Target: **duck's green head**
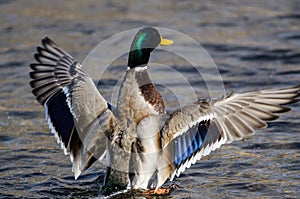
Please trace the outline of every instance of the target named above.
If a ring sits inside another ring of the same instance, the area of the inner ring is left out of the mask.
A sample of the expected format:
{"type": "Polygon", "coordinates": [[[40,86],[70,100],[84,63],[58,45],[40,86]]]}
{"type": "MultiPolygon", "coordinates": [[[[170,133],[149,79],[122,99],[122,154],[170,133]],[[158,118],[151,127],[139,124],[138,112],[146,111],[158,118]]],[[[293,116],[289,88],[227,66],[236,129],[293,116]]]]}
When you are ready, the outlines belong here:
{"type": "Polygon", "coordinates": [[[163,39],[162,37],[156,29],[151,27],[145,27],[138,31],[131,45],[130,51],[129,53],[128,66],[129,68],[142,67],[148,64],[150,56],[150,54],[156,47],[160,45],[164,46],[165,45],[169,45],[174,44],[172,40],[163,39]]]}

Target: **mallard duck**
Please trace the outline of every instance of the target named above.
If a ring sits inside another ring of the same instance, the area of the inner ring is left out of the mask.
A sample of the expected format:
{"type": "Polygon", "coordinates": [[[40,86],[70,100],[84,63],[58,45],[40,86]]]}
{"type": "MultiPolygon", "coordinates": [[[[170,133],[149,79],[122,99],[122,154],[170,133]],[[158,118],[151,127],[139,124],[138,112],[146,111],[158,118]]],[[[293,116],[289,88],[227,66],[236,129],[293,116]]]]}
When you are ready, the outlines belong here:
{"type": "Polygon", "coordinates": [[[172,45],[173,41],[162,38],[157,30],[151,27],[146,27],[138,31],[131,45],[128,61],[126,74],[121,85],[117,106],[112,110],[111,105],[101,96],[92,79],[83,69],[81,65],[50,39],[46,37],[42,40],[42,44],[34,55],[36,62],[30,65],[31,71],[29,76],[33,79],[30,83],[37,101],[44,106],[48,124],[66,154],[69,154],[73,165],[72,169],[76,178],[97,160],[101,160],[106,156],[107,164],[107,170],[103,189],[109,193],[124,189],[134,189],[151,190],[156,193],[165,193],[169,190],[161,187],[168,179],[172,180],[190,166],[222,145],[254,135],[255,130],[267,127],[267,121],[275,120],[279,114],[291,110],[284,105],[299,101],[300,85],[278,89],[270,89],[244,93],[235,93],[217,100],[199,100],[170,113],[166,113],[163,99],[148,76],[147,67],[151,53],[157,46],[172,45]]]}

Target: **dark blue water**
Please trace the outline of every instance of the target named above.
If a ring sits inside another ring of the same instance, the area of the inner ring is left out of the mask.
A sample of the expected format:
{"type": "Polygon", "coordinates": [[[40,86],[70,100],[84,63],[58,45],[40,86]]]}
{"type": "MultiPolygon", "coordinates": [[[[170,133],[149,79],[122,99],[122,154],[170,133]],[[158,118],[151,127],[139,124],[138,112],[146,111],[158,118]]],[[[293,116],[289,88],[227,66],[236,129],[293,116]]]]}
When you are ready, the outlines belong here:
{"type": "MultiPolygon", "coordinates": [[[[217,65],[224,82],[226,93],[233,91],[243,92],[266,88],[284,87],[299,84],[300,76],[300,2],[296,0],[256,1],[245,1],[229,0],[224,2],[194,1],[149,1],[145,2],[127,1],[90,1],[86,2],[80,1],[65,2],[59,1],[0,1],[0,148],[0,198],[85,198],[102,197],[99,192],[105,172],[105,164],[97,163],[76,181],[72,176],[70,159],[65,156],[46,125],[43,108],[35,101],[29,86],[28,64],[33,61],[33,54],[43,35],[49,35],[78,60],[83,60],[98,43],[117,33],[133,28],[144,26],[157,26],[176,30],[185,34],[201,43],[217,65]]],[[[170,194],[167,198],[289,198],[298,198],[300,194],[300,108],[299,103],[292,106],[293,110],[269,125],[268,129],[260,130],[250,139],[224,146],[185,171],[175,182],[181,187],[170,194]]],[[[182,82],[176,83],[163,67],[158,66],[151,69],[151,75],[170,83],[158,87],[162,93],[169,110],[176,108],[179,99],[189,101],[189,97],[182,82]],[[182,92],[179,96],[171,92],[172,88],[182,92]]],[[[172,68],[190,80],[191,85],[199,97],[207,97],[205,84],[189,63],[177,57],[157,53],[153,55],[153,62],[169,63],[172,68]]],[[[126,63],[126,57],[121,57],[113,63],[111,68],[98,85],[103,95],[109,98],[119,78],[126,69],[121,67],[126,63]]],[[[133,198],[139,196],[135,192],[117,197],[133,198]]],[[[103,51],[104,55],[114,52],[114,45],[103,51]]],[[[186,49],[191,47],[178,42],[178,48],[186,49]]],[[[216,86],[214,74],[210,74],[210,82],[216,86]]],[[[222,93],[222,89],[214,88],[222,93]]]]}

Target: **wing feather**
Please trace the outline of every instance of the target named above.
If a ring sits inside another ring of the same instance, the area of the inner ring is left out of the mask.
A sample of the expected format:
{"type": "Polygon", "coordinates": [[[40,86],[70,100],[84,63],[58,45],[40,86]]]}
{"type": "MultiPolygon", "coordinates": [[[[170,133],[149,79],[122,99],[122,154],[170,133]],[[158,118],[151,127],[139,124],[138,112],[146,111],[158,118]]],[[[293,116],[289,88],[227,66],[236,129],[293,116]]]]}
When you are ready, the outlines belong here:
{"type": "Polygon", "coordinates": [[[162,158],[168,160],[163,161],[159,169],[162,180],[168,177],[172,180],[176,174],[177,176],[192,164],[206,155],[218,148],[223,144],[246,138],[254,134],[256,129],[267,128],[267,122],[278,118],[280,113],[286,112],[291,109],[283,105],[285,105],[299,101],[300,91],[300,85],[291,87],[278,89],[271,89],[239,94],[233,92],[229,97],[210,102],[201,100],[186,107],[176,111],[170,115],[161,131],[162,149],[163,147],[162,158]],[[172,149],[172,157],[167,157],[170,153],[172,149]]]}
{"type": "Polygon", "coordinates": [[[51,130],[52,131],[66,154],[70,154],[71,161],[73,162],[73,171],[76,178],[96,160],[103,158],[106,150],[106,139],[111,138],[113,134],[118,132],[119,130],[112,112],[108,109],[111,107],[101,95],[98,91],[92,80],[83,70],[80,64],[76,61],[67,53],[59,47],[49,38],[45,37],[42,41],[42,46],[37,47],[37,53],[33,54],[37,62],[30,65],[32,70],[29,74],[32,80],[30,84],[37,101],[45,107],[46,115],[46,119],[51,130]]]}

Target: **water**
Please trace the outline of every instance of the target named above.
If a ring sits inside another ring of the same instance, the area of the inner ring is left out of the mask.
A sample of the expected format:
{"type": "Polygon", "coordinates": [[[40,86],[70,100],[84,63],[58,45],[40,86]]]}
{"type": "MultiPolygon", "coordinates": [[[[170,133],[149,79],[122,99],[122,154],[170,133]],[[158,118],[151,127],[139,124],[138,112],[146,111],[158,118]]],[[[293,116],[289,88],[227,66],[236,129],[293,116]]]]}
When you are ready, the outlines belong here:
{"type": "MultiPolygon", "coordinates": [[[[105,167],[102,163],[97,163],[75,182],[73,178],[69,158],[65,157],[45,124],[43,108],[34,99],[29,88],[28,65],[33,60],[32,54],[43,35],[49,35],[77,59],[82,60],[96,44],[114,34],[130,29],[148,25],[173,29],[184,33],[201,43],[211,56],[221,71],[227,93],[233,90],[242,92],[264,88],[288,86],[299,84],[300,72],[300,17],[299,12],[300,2],[296,0],[258,1],[245,1],[230,0],[221,2],[165,1],[151,1],[144,2],[118,1],[74,1],[70,2],[52,1],[0,1],[0,8],[0,81],[1,85],[0,90],[0,198],[91,198],[99,196],[99,188],[104,177],[105,167]]],[[[293,110],[271,124],[269,128],[258,132],[251,139],[224,146],[199,162],[180,176],[175,182],[181,187],[165,198],[237,198],[241,197],[254,198],[298,198],[300,194],[300,154],[300,105],[292,105],[293,110]]],[[[206,92],[196,87],[204,86],[185,62],[171,65],[192,79],[192,85],[203,98],[206,92]]],[[[116,70],[116,76],[110,76],[102,82],[103,96],[108,97],[120,75],[127,68],[116,70]]],[[[170,111],[176,105],[173,94],[161,88],[170,111]]],[[[169,84],[169,88],[182,88],[181,84],[169,84]]],[[[113,52],[113,45],[103,54],[113,52]]],[[[123,197],[137,197],[134,192],[123,197]]],[[[165,61],[158,54],[155,59],[165,61]]]]}

